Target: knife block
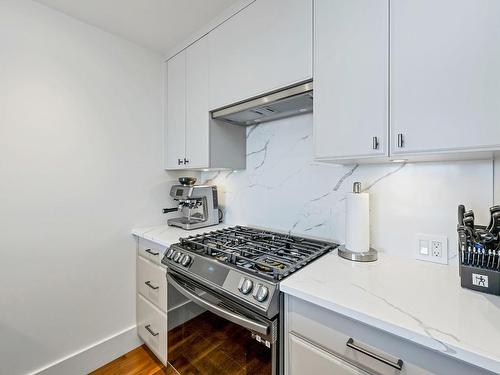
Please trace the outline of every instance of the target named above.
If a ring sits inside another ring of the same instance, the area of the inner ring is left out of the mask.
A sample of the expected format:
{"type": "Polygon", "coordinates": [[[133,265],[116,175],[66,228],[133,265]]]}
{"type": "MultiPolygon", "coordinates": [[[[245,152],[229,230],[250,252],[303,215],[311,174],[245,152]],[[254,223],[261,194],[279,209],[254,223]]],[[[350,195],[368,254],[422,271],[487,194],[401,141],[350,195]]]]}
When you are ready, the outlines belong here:
{"type": "MultiPolygon", "coordinates": [[[[459,273],[461,281],[461,287],[484,293],[495,295],[500,295],[500,271],[496,269],[499,261],[500,263],[500,256],[493,256],[493,262],[494,268],[482,266],[483,265],[471,265],[468,257],[471,253],[467,250],[474,244],[474,240],[468,235],[464,238],[459,238],[458,246],[459,252],[459,263],[460,261],[459,273]],[[462,262],[462,255],[465,254],[465,262],[462,262]]],[[[483,226],[479,226],[479,225],[474,228],[478,230],[486,228],[483,226]]],[[[478,262],[480,264],[484,264],[484,261],[478,262]]]]}
{"type": "Polygon", "coordinates": [[[493,295],[500,295],[500,272],[498,271],[479,267],[460,264],[460,271],[461,287],[493,295]]]}

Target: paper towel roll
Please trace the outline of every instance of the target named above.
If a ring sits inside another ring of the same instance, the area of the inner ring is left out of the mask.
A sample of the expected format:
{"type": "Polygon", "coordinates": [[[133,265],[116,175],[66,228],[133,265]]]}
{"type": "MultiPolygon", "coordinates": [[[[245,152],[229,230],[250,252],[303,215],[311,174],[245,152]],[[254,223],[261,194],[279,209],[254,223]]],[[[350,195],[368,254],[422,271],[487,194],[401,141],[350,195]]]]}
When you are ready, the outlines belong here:
{"type": "Polygon", "coordinates": [[[370,249],[369,204],[369,193],[347,193],[346,216],[346,248],[354,252],[366,252],[370,249]]]}

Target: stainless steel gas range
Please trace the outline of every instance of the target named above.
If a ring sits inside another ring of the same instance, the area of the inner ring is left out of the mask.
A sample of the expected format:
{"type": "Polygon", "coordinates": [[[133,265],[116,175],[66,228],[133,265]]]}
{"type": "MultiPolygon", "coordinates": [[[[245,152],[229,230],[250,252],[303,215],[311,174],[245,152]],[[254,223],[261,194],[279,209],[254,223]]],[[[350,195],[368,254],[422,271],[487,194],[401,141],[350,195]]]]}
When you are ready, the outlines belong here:
{"type": "MultiPolygon", "coordinates": [[[[336,248],[336,244],[248,227],[236,226],[184,238],[170,247],[162,261],[167,267],[167,275],[168,283],[187,299],[208,313],[244,329],[249,338],[244,345],[241,338],[225,344],[227,346],[243,346],[238,350],[231,350],[227,357],[238,363],[242,363],[247,374],[281,374],[283,370],[282,357],[282,338],[283,298],[279,286],[280,281],[326,253],[336,248]],[[249,346],[259,346],[258,350],[249,346]]],[[[206,331],[204,337],[219,337],[219,333],[206,331]]],[[[175,354],[171,355],[169,350],[169,362],[176,362],[175,354]]],[[[176,353],[185,353],[188,347],[176,353]]],[[[204,319],[210,319],[210,315],[205,315],[204,319]]],[[[214,344],[214,339],[207,339],[214,344]]]]}

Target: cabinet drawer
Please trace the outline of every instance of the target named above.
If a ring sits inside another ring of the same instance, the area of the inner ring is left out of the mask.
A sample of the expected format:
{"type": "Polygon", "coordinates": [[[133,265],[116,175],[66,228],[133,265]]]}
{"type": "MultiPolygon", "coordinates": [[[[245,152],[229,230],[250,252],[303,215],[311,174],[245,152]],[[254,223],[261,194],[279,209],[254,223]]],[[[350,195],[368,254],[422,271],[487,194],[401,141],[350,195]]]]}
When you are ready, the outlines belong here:
{"type": "Polygon", "coordinates": [[[314,374],[325,374],[348,375],[354,374],[363,375],[367,375],[368,373],[352,365],[331,353],[313,345],[300,337],[290,334],[289,337],[289,352],[290,358],[289,369],[289,375],[314,374]]]}
{"type": "Polygon", "coordinates": [[[138,254],[146,259],[150,260],[156,264],[160,264],[167,247],[155,243],[150,241],[146,240],[140,238],[138,244],[138,254]]]}
{"type": "Polygon", "coordinates": [[[167,316],[145,299],[139,294],[137,294],[137,325],[138,335],[163,363],[166,364],[167,360],[167,316]]]}
{"type": "MultiPolygon", "coordinates": [[[[403,374],[407,375],[422,374],[484,375],[492,373],[456,359],[437,350],[430,349],[379,329],[313,304],[291,296],[285,296],[286,314],[285,318],[287,335],[285,345],[291,345],[289,336],[295,335],[317,347],[322,348],[345,361],[370,373],[398,375],[403,374]],[[402,371],[398,370],[371,356],[378,356],[394,364],[399,359],[403,360],[402,371]],[[354,339],[350,344],[356,347],[346,346],[350,338],[354,339]]],[[[291,357],[285,360],[290,365],[291,357]]]]}
{"type": "MultiPolygon", "coordinates": [[[[292,350],[293,345],[299,345],[296,341],[300,340],[302,346],[305,342],[309,342],[311,349],[309,356],[315,355],[323,358],[323,367],[328,368],[334,360],[332,358],[338,357],[336,363],[342,362],[341,367],[346,369],[340,374],[359,374],[374,373],[387,375],[402,374],[431,374],[405,362],[401,371],[367,355],[351,348],[346,345],[350,337],[335,330],[326,328],[328,335],[328,340],[324,340],[315,334],[311,335],[311,332],[296,333],[293,331],[289,334],[290,350],[292,350]],[[357,372],[352,372],[352,368],[356,368],[357,372]],[[323,343],[317,342],[322,340],[323,343]]],[[[399,358],[393,356],[374,347],[369,346],[356,340],[354,344],[369,352],[396,364],[399,358]]],[[[290,354],[290,364],[291,368],[290,375],[295,373],[299,374],[301,372],[295,372],[293,366],[299,359],[292,357],[292,351],[290,354]]]]}
{"type": "Polygon", "coordinates": [[[167,311],[166,303],[167,297],[167,293],[166,272],[165,268],[161,267],[150,262],[141,257],[137,257],[137,290],[141,295],[154,304],[163,311],[167,311]]]}
{"type": "MultiPolygon", "coordinates": [[[[295,335],[313,345],[341,358],[352,365],[367,372],[387,375],[402,374],[424,374],[428,375],[436,372],[419,367],[414,363],[421,363],[419,358],[409,356],[407,352],[418,352],[417,346],[402,342],[394,336],[380,332],[373,336],[373,332],[367,334],[366,330],[372,328],[320,307],[295,298],[290,298],[288,305],[288,324],[289,336],[295,335]],[[383,362],[383,359],[395,365],[399,359],[403,360],[402,370],[400,371],[388,364],[383,362]],[[360,350],[347,346],[347,342],[352,338],[352,344],[360,350]],[[382,360],[376,359],[365,353],[379,356],[382,360]],[[405,344],[410,346],[407,351],[399,349],[404,348],[405,344]]],[[[294,360],[291,357],[289,363],[294,360]]]]}

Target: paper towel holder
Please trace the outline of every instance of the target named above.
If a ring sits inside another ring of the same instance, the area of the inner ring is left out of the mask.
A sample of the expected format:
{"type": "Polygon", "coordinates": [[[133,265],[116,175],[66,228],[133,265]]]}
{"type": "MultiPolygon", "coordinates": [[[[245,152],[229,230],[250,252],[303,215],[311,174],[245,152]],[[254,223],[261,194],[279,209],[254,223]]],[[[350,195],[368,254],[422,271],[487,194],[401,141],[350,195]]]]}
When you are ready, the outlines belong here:
{"type": "Polygon", "coordinates": [[[376,249],[371,248],[366,252],[355,252],[347,249],[344,244],[338,247],[338,255],[343,258],[353,261],[362,262],[372,262],[378,260],[378,253],[376,249]]]}
{"type": "MultiPolygon", "coordinates": [[[[378,260],[378,253],[376,249],[371,248],[366,252],[357,252],[347,249],[345,245],[338,246],[338,255],[343,258],[353,261],[362,262],[372,262],[378,260]]],[[[361,191],[361,183],[356,181],[353,185],[353,193],[358,195],[361,191]]]]}

